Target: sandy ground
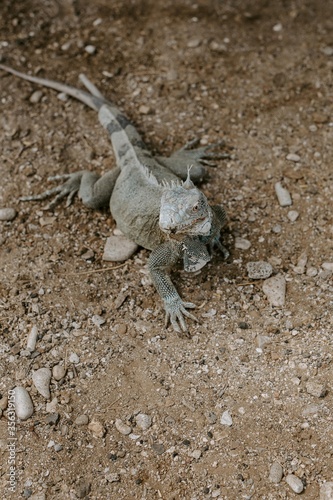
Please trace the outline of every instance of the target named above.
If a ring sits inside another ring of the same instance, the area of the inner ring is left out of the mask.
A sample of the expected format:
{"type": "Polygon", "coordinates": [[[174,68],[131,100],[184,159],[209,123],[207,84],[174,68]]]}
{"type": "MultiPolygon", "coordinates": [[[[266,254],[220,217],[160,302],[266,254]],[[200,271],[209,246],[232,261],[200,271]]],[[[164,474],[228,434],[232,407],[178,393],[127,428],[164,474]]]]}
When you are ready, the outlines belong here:
{"type": "Polygon", "coordinates": [[[333,3],[314,0],[277,1],[189,0],[78,1],[2,0],[0,8],[0,62],[27,72],[77,85],[79,73],[83,72],[132,119],[153,151],[166,155],[198,136],[204,145],[224,139],[234,156],[210,168],[202,189],[212,203],[223,203],[230,217],[224,240],[232,255],[227,263],[218,254],[202,271],[191,276],[178,269],[173,278],[182,296],[197,305],[198,324],[188,321],[191,339],[179,338],[170,327],[165,330],[162,305],[147,275],[148,250],[140,250],[118,270],[102,260],[104,243],[116,226],[108,212],[90,211],[77,200],[68,209],[62,203],[52,212],[43,210],[46,202],[22,203],[17,198],[49,188],[48,176],[87,168],[102,173],[114,166],[113,152],[95,113],[79,103],[1,72],[1,158],[0,208],[13,208],[18,212],[14,220],[0,222],[0,385],[2,416],[0,423],[1,483],[2,498],[68,499],[292,499],[299,496],[285,480],[290,473],[303,498],[329,500],[329,482],[333,481],[332,363],[333,243],[332,207],[333,99],[333,3]],[[285,306],[272,307],[263,291],[263,281],[248,278],[246,264],[252,261],[271,262],[274,274],[282,275],[287,283],[285,306]],[[27,421],[15,420],[15,441],[11,441],[6,395],[16,384],[29,390],[35,410],[27,421]],[[49,400],[38,393],[31,379],[34,370],[61,365],[66,372],[59,381],[52,377],[49,400]],[[280,207],[274,189],[278,180],[292,194],[293,206],[280,207]],[[27,336],[34,324],[39,332],[34,353],[27,352],[27,336]],[[281,465],[284,477],[275,485],[268,476],[274,462],[281,465]],[[12,478],[15,491],[11,491],[9,443],[15,442],[12,478]],[[239,237],[252,244],[248,249],[238,248],[239,237]]]}

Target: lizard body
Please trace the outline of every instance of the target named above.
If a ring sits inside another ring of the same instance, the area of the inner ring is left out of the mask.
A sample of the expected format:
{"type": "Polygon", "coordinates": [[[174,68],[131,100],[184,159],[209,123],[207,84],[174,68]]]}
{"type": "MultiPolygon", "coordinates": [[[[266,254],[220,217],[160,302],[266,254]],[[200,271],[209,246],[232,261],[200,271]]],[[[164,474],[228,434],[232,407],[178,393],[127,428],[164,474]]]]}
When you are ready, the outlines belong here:
{"type": "Polygon", "coordinates": [[[21,200],[40,200],[54,194],[56,199],[48,205],[52,207],[67,195],[69,204],[77,192],[85,205],[92,208],[100,208],[109,204],[111,213],[119,228],[127,237],[143,247],[152,250],[149,260],[149,269],[152,280],[163,302],[166,313],[166,326],[170,319],[173,328],[179,333],[188,331],[184,316],[197,320],[187,309],[195,308],[194,304],[182,300],[171,280],[169,271],[179,259],[183,259],[184,269],[188,271],[195,271],[202,268],[212,258],[207,248],[211,250],[216,244],[227,258],[228,252],[219,241],[220,233],[225,224],[226,217],[224,209],[220,206],[210,206],[204,194],[194,186],[193,180],[200,181],[205,173],[202,163],[208,163],[209,158],[224,157],[228,154],[209,153],[209,146],[191,150],[186,146],[169,157],[153,157],[134,126],[112,103],[105,99],[96,87],[83,75],[79,76],[88,91],[82,90],[54,81],[25,74],[0,64],[0,69],[36,84],[48,87],[71,96],[98,112],[99,121],[109,134],[116,159],[117,167],[101,176],[89,171],[76,172],[67,176],[56,176],[57,180],[66,177],[67,182],[40,195],[21,198],[21,200]]]}

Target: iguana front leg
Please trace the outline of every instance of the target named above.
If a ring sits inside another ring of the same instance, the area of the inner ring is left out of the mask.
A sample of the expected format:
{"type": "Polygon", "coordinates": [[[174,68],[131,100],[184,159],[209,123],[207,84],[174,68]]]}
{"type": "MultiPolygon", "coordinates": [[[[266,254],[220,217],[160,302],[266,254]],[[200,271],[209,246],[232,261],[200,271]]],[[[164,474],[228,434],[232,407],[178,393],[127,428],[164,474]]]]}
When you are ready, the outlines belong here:
{"type": "Polygon", "coordinates": [[[96,173],[88,171],[82,171],[70,174],[52,176],[48,180],[52,181],[65,180],[63,184],[50,189],[40,194],[20,198],[20,201],[40,201],[56,195],[46,208],[53,209],[63,198],[67,197],[66,207],[70,205],[77,192],[84,205],[90,208],[98,209],[109,205],[110,200],[114,185],[120,172],[120,168],[116,168],[107,172],[102,176],[96,173]]]}
{"type": "Polygon", "coordinates": [[[152,280],[159,294],[163,301],[166,313],[165,320],[165,327],[170,321],[175,331],[180,334],[187,331],[186,323],[184,317],[185,316],[197,322],[197,318],[186,310],[188,308],[194,308],[195,304],[188,302],[183,302],[171,280],[169,273],[170,268],[178,261],[182,254],[182,243],[167,241],[156,248],[152,252],[149,259],[149,269],[152,280]]]}

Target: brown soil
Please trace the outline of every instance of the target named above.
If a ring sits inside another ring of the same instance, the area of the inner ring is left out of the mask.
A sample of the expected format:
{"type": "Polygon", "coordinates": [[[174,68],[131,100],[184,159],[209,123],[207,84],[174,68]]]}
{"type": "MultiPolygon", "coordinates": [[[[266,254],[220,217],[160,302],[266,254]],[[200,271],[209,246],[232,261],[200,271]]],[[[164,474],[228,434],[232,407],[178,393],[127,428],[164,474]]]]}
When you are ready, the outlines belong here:
{"type": "Polygon", "coordinates": [[[44,203],[20,203],[17,198],[46,189],[48,176],[88,168],[102,173],[115,165],[109,142],[94,112],[73,100],[59,100],[56,93],[42,88],[42,98],[33,104],[29,98],[39,87],[1,72],[1,164],[0,207],[14,207],[18,213],[13,222],[0,222],[0,329],[1,333],[0,392],[4,397],[15,384],[27,387],[35,404],[32,418],[17,423],[16,460],[16,492],[9,490],[8,438],[7,411],[0,420],[1,488],[3,498],[59,499],[76,498],[105,499],[290,499],[298,497],[283,479],[277,486],[267,479],[273,461],[281,463],[285,477],[293,472],[304,484],[303,498],[317,500],[323,483],[333,481],[332,364],[332,272],[321,265],[333,262],[332,187],[333,120],[332,116],[333,2],[302,0],[225,0],[134,0],[130,1],[40,0],[3,0],[0,7],[1,61],[18,69],[76,85],[79,73],[84,73],[135,122],[152,151],[168,154],[196,136],[209,144],[224,139],[235,157],[210,169],[202,188],[212,202],[224,204],[230,217],[225,241],[232,254],[228,263],[218,255],[199,273],[192,275],[179,271],[173,276],[182,296],[198,305],[199,324],[188,321],[192,339],[181,339],[170,328],[164,330],[162,305],[147,277],[147,251],[141,250],[118,270],[95,272],[109,266],[102,262],[104,242],[115,226],[109,213],[87,210],[78,200],[67,209],[62,203],[54,212],[43,211],[44,203]],[[287,281],[286,305],[282,309],[270,306],[262,290],[262,282],[247,278],[247,261],[271,261],[275,273],[282,273],[287,281]],[[68,369],[64,380],[51,382],[51,409],[31,383],[33,369],[53,366],[62,360],[68,369]],[[293,207],[280,208],[273,189],[279,180],[292,194],[293,207]],[[26,353],[26,336],[35,323],[39,333],[34,355],[26,353]],[[135,418],[139,412],[149,415],[153,424],[146,430],[139,429],[135,418]],[[122,435],[114,426],[117,418],[132,427],[132,435],[122,435]],[[250,250],[235,249],[235,236],[250,240],[250,250]],[[307,263],[300,275],[294,269],[302,253],[307,255],[307,263]],[[219,422],[225,410],[232,416],[232,427],[219,422]],[[77,416],[87,414],[90,425],[77,425],[77,416]],[[294,223],[287,217],[291,208],[300,214],[294,223]],[[313,394],[312,386],[326,389],[325,395],[313,394]],[[106,320],[102,326],[96,325],[95,314],[106,320]],[[300,156],[297,162],[285,159],[291,153],[300,156]],[[90,55],[85,48],[91,44],[96,50],[90,55]]]}

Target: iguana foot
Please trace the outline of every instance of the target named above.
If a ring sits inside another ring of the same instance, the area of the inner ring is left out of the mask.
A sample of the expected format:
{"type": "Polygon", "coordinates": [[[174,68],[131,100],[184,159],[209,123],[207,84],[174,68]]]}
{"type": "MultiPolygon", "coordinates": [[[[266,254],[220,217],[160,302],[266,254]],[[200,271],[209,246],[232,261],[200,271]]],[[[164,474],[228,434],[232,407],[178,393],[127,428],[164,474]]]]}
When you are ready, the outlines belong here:
{"type": "Polygon", "coordinates": [[[225,152],[221,153],[214,151],[210,151],[217,148],[225,147],[225,141],[222,140],[218,142],[209,145],[196,148],[194,147],[201,141],[197,138],[186,143],[178,152],[187,157],[189,162],[194,161],[198,161],[203,164],[210,166],[216,166],[211,160],[224,159],[229,159],[231,158],[230,154],[225,152]]]}
{"type": "Polygon", "coordinates": [[[77,172],[77,173],[53,176],[48,178],[49,181],[62,180],[66,179],[66,182],[59,186],[50,189],[38,195],[23,197],[19,198],[20,201],[39,201],[44,200],[54,195],[56,195],[53,200],[49,203],[45,209],[53,209],[63,198],[67,197],[66,208],[70,205],[75,195],[79,190],[83,173],[84,172],[77,172]]]}
{"type": "Polygon", "coordinates": [[[193,303],[187,302],[183,302],[179,297],[170,301],[165,300],[164,304],[166,313],[165,320],[165,327],[169,326],[168,325],[169,321],[176,332],[181,335],[183,334],[187,335],[187,328],[186,323],[184,317],[185,316],[197,322],[199,320],[185,309],[188,308],[192,309],[196,307],[193,303]]]}

